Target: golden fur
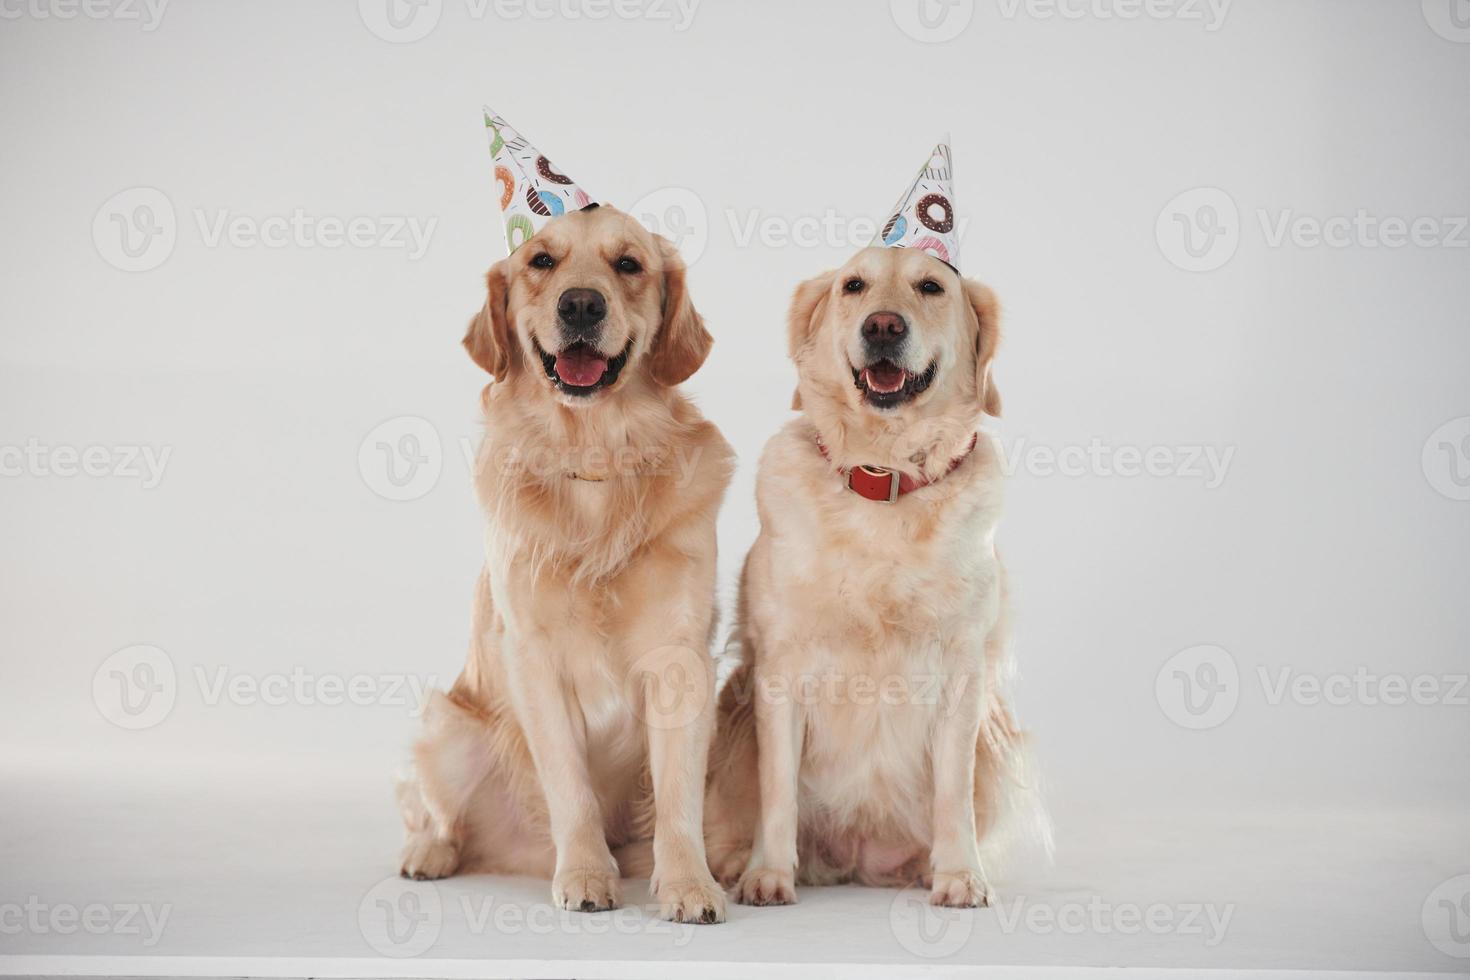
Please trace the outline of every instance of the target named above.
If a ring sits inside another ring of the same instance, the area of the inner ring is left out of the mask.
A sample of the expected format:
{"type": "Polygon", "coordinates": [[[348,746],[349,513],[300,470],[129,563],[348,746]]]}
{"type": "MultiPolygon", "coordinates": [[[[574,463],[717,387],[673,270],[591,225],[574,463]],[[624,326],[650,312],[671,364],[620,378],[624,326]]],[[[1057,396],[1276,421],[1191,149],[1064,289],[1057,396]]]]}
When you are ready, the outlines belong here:
{"type": "Polygon", "coordinates": [[[956,906],[984,905],[993,895],[981,859],[1007,797],[1020,788],[1021,738],[1001,692],[1010,666],[1005,574],[993,541],[1000,510],[1001,468],[997,443],[982,432],[973,452],[950,473],[951,461],[964,455],[985,414],[1001,411],[990,367],[999,339],[999,310],[992,292],[921,252],[870,247],[842,268],[799,285],[791,306],[788,343],[800,377],[796,403],[804,411],[768,442],[756,478],[761,531],[745,562],[735,623],[743,661],[721,693],[719,730],[712,750],[706,812],[707,847],[717,878],[734,884],[741,903],[782,904],[795,901],[795,885],[854,881],[875,886],[929,881],[933,903],[956,906]],[[908,403],[882,410],[865,403],[854,382],[863,320],[877,310],[901,313],[908,322],[908,369],[916,374],[935,363],[934,383],[908,403]],[[845,489],[838,473],[864,463],[938,481],[889,504],[867,500],[845,489]],[[926,278],[943,288],[939,295],[919,288],[926,278]],[[862,283],[859,293],[843,288],[850,279],[862,283]]]}
{"type": "Polygon", "coordinates": [[[476,490],[489,519],[485,567],[475,592],[468,662],[451,690],[428,703],[412,776],[399,787],[407,834],[400,871],[411,878],[437,878],[464,870],[550,877],[554,902],[565,909],[590,911],[618,904],[618,875],[648,876],[664,917],[682,921],[720,921],[725,899],[708,870],[701,833],[705,765],[714,721],[713,667],[708,654],[715,584],[715,518],[733,466],[729,445],[675,388],[701,365],[712,343],[687,294],[684,267],[672,246],[606,205],[557,218],[487,274],[487,301],[465,335],[467,352],[496,379],[482,393],[486,433],[477,458],[476,490]],[[557,297],[568,287],[596,288],[607,299],[603,349],[629,349],[628,362],[612,386],[583,399],[555,391],[535,349],[558,350],[557,297]],[[636,275],[615,268],[623,256],[642,266],[636,275]],[[543,251],[556,260],[551,270],[530,264],[543,251]]]}

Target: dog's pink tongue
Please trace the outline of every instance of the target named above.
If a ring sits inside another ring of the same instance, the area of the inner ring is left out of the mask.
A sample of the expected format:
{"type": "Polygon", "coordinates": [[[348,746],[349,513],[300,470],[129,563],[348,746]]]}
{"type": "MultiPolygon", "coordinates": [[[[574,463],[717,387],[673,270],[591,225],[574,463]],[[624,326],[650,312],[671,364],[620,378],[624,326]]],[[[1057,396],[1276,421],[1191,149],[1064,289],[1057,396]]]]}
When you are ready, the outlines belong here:
{"type": "Polygon", "coordinates": [[[866,384],[871,390],[881,393],[891,393],[900,389],[906,381],[907,372],[892,362],[881,361],[865,369],[864,374],[866,384]]]}
{"type": "Polygon", "coordinates": [[[596,384],[602,377],[608,366],[608,360],[589,347],[578,346],[569,349],[558,355],[555,364],[556,373],[564,383],[577,387],[586,387],[596,384]]]}

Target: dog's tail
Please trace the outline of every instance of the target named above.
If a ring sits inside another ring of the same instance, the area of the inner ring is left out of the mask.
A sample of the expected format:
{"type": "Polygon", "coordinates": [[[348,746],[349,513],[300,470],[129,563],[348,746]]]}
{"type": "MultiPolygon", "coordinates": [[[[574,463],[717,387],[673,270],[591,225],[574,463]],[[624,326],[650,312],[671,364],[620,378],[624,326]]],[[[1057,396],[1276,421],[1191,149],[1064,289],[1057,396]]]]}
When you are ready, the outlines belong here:
{"type": "Polygon", "coordinates": [[[992,876],[1003,877],[1007,868],[1022,862],[1050,862],[1054,853],[1051,821],[1043,800],[1040,784],[1030,749],[1028,734],[1019,729],[1005,699],[997,696],[982,727],[976,761],[976,812],[983,865],[992,876]]]}
{"type": "Polygon", "coordinates": [[[1011,651],[1010,581],[1003,568],[1000,582],[1002,617],[986,641],[986,710],[977,747],[976,772],[976,810],[981,852],[985,867],[995,877],[1003,874],[1006,866],[1025,861],[1050,863],[1054,849],[1052,826],[1044,801],[1028,735],[1018,724],[1011,709],[1007,692],[1015,666],[1011,651]]]}
{"type": "Polygon", "coordinates": [[[425,805],[419,788],[416,767],[414,761],[406,761],[394,774],[394,790],[400,813],[407,833],[428,832],[431,828],[431,817],[425,805]]]}

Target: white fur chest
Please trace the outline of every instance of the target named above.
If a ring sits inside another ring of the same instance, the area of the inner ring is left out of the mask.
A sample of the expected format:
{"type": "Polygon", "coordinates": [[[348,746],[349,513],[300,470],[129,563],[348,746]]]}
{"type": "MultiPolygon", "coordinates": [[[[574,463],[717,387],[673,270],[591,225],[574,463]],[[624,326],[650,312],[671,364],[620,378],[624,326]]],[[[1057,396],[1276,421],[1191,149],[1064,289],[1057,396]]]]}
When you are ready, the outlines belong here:
{"type": "Polygon", "coordinates": [[[749,611],[767,676],[778,675],[804,719],[805,745],[801,780],[805,813],[825,815],[835,830],[866,827],[884,839],[922,841],[928,834],[933,779],[931,749],[937,725],[965,699],[979,697],[977,674],[983,661],[985,639],[1000,610],[1000,566],[993,547],[999,498],[987,471],[956,469],[950,479],[907,495],[894,505],[870,501],[847,490],[827,465],[794,441],[768,455],[759,490],[764,530],[752,560],[749,611]]]}

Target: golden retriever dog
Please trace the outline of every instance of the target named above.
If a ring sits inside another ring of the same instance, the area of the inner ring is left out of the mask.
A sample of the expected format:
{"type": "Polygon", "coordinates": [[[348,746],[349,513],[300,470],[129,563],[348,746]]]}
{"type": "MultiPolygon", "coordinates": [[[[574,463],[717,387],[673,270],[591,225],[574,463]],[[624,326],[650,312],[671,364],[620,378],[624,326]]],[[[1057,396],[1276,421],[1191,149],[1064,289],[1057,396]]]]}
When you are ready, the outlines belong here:
{"type": "Polygon", "coordinates": [[[793,903],[796,883],[929,884],[931,903],[961,908],[993,901],[984,861],[998,816],[1020,779],[1021,738],[1001,692],[1009,667],[1006,576],[995,546],[1003,472],[997,443],[980,429],[983,414],[999,415],[1001,402],[990,372],[999,337],[998,304],[992,292],[932,256],[911,249],[871,247],[840,268],[799,285],[789,313],[789,348],[800,377],[795,406],[803,411],[766,444],[756,486],[761,529],[743,567],[736,627],[742,661],[721,692],[719,729],[711,755],[706,842],[717,877],[734,884],[737,901],[757,905],[793,903]]]}
{"type": "Polygon", "coordinates": [[[423,880],[462,871],[550,877],[554,902],[563,909],[595,912],[619,905],[619,876],[648,877],[664,918],[687,922],[721,922],[726,899],[708,870],[702,835],[702,809],[708,751],[715,718],[713,659],[709,656],[716,572],[716,513],[733,469],[733,452],[720,434],[677,389],[706,359],[712,341],[688,296],[684,266],[671,244],[612,207],[602,206],[558,216],[486,275],[488,298],[463,339],[470,356],[495,379],[481,395],[486,428],[476,467],[476,493],[489,518],[484,569],[476,587],[467,664],[450,691],[432,696],[414,752],[414,773],[398,787],[407,832],[400,873],[423,880]]]}

